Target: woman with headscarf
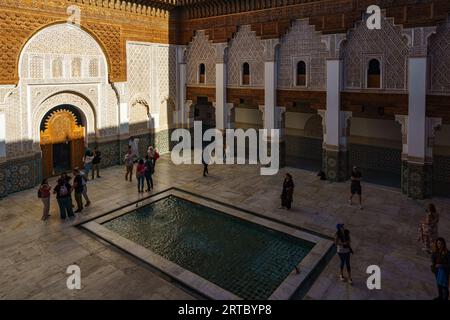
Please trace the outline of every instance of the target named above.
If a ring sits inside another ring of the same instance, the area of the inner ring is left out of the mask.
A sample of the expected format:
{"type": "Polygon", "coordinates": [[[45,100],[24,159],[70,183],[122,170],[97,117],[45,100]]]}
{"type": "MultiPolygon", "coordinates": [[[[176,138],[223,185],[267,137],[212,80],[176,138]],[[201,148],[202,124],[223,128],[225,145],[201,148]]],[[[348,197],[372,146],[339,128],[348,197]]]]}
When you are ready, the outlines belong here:
{"type": "Polygon", "coordinates": [[[284,209],[291,209],[291,205],[293,201],[293,198],[294,184],[292,176],[288,173],[287,173],[284,180],[283,185],[283,187],[281,197],[281,208],[284,209]]]}
{"type": "Polygon", "coordinates": [[[446,241],[442,238],[438,238],[434,243],[433,247],[432,260],[432,264],[431,268],[436,278],[436,283],[438,288],[438,292],[439,296],[434,300],[442,300],[447,301],[449,298],[449,284],[450,262],[450,253],[446,245],[446,241]]]}

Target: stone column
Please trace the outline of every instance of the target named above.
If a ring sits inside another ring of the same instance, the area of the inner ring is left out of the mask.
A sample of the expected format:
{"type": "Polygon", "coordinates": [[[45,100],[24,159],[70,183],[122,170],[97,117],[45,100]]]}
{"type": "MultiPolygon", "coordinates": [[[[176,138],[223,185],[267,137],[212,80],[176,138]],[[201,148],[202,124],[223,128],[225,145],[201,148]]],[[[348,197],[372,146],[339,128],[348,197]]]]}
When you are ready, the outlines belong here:
{"type": "Polygon", "coordinates": [[[185,46],[177,46],[177,80],[177,92],[176,111],[174,114],[174,121],[177,127],[187,127],[187,122],[189,109],[186,109],[186,94],[187,72],[185,56],[186,48],[185,46]]]}
{"type": "Polygon", "coordinates": [[[129,135],[129,101],[128,84],[123,82],[121,83],[112,83],[112,86],[115,90],[118,97],[118,104],[119,110],[118,115],[118,119],[119,131],[118,129],[119,137],[118,145],[119,151],[119,159],[115,159],[119,163],[123,163],[124,154],[127,152],[129,135]]]}
{"type": "Polygon", "coordinates": [[[401,189],[410,197],[416,199],[422,199],[431,195],[432,173],[432,158],[427,158],[427,149],[429,134],[427,127],[426,110],[427,80],[427,60],[428,40],[430,35],[435,32],[436,27],[418,27],[420,28],[406,29],[403,30],[404,35],[408,41],[409,50],[410,48],[408,63],[408,90],[409,94],[408,103],[407,138],[407,156],[405,161],[403,161],[403,175],[404,185],[401,189]]]}
{"type": "Polygon", "coordinates": [[[2,161],[1,159],[6,158],[6,115],[4,112],[0,112],[0,164],[2,161]]]}
{"type": "Polygon", "coordinates": [[[6,188],[6,166],[4,165],[6,162],[6,115],[4,112],[0,112],[0,198],[6,196],[7,189],[6,188]]]}
{"type": "MultiPolygon", "coordinates": [[[[282,119],[284,111],[277,106],[277,50],[280,42],[279,39],[268,39],[264,41],[264,77],[265,81],[264,90],[264,128],[268,130],[268,138],[270,142],[270,129],[280,129],[279,142],[279,161],[280,167],[285,166],[286,151],[285,142],[281,125],[284,125],[284,121],[279,121],[282,119]]],[[[270,143],[267,148],[270,149],[270,143]]]]}
{"type": "Polygon", "coordinates": [[[401,125],[402,139],[402,149],[401,162],[402,160],[401,169],[401,187],[402,193],[407,194],[408,182],[408,142],[407,138],[408,134],[408,115],[395,115],[395,120],[401,125]]]}
{"type": "Polygon", "coordinates": [[[216,100],[215,104],[216,122],[216,128],[222,131],[222,132],[229,127],[228,112],[227,107],[227,93],[226,89],[227,85],[227,43],[218,43],[214,45],[216,53],[216,100]]]}
{"type": "Polygon", "coordinates": [[[340,95],[342,83],[343,67],[342,59],[329,59],[327,62],[327,79],[326,118],[325,122],[326,132],[324,136],[324,167],[327,178],[331,181],[345,181],[348,177],[348,161],[347,138],[348,120],[352,113],[341,112],[340,107],[340,95]]]}

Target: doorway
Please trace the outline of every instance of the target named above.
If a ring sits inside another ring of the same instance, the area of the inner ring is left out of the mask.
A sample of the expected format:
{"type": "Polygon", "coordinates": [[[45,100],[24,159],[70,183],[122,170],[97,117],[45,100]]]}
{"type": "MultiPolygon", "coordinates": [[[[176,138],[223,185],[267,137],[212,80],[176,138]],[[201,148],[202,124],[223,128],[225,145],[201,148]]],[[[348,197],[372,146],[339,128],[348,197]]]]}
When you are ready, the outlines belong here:
{"type": "Polygon", "coordinates": [[[70,171],[71,169],[71,146],[72,142],[68,141],[70,142],[64,143],[54,144],[52,145],[53,149],[53,173],[54,175],[58,175],[64,172],[70,171]]]}
{"type": "Polygon", "coordinates": [[[42,120],[40,134],[41,141],[43,177],[48,177],[58,175],[72,170],[76,167],[82,167],[83,163],[82,161],[85,150],[85,128],[81,119],[81,115],[77,109],[70,105],[63,105],[54,108],[48,112],[42,120]]]}

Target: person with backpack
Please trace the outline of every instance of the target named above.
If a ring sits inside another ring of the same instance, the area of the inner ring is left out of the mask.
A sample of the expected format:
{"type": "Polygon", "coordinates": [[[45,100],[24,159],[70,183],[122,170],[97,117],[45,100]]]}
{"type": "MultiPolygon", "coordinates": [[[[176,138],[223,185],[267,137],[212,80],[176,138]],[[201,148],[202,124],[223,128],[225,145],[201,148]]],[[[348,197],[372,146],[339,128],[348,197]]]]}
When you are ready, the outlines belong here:
{"type": "Polygon", "coordinates": [[[79,170],[75,168],[73,171],[74,178],[73,185],[73,189],[75,194],[75,198],[77,205],[77,209],[74,213],[80,213],[83,209],[83,205],[82,196],[84,189],[83,181],[83,177],[81,175],[79,170]]]}
{"type": "Polygon", "coordinates": [[[50,208],[50,197],[51,187],[48,182],[48,179],[44,179],[41,184],[38,191],[38,197],[42,200],[43,204],[43,214],[41,219],[44,221],[47,220],[50,216],[49,212],[50,208]]]}
{"type": "Polygon", "coordinates": [[[150,192],[153,188],[153,181],[152,177],[153,171],[153,162],[150,160],[148,154],[146,157],[146,160],[144,164],[145,168],[145,177],[147,185],[147,189],[146,192],[150,192]]]}
{"type": "Polygon", "coordinates": [[[140,159],[137,166],[136,172],[136,176],[138,183],[138,191],[139,193],[143,193],[145,176],[145,170],[146,170],[143,159],[140,159]]]}
{"type": "Polygon", "coordinates": [[[345,282],[344,271],[344,266],[346,267],[348,275],[348,283],[353,284],[351,275],[350,256],[353,252],[351,246],[350,231],[344,228],[344,224],[336,224],[337,231],[335,237],[335,244],[337,248],[337,252],[340,259],[340,280],[345,282]]]}
{"type": "Polygon", "coordinates": [[[55,192],[57,200],[60,210],[60,216],[62,220],[65,220],[67,215],[70,219],[71,218],[75,217],[74,213],[72,209],[71,194],[72,189],[70,185],[65,179],[61,178],[57,181],[57,185],[54,189],[54,194],[55,192]]]}

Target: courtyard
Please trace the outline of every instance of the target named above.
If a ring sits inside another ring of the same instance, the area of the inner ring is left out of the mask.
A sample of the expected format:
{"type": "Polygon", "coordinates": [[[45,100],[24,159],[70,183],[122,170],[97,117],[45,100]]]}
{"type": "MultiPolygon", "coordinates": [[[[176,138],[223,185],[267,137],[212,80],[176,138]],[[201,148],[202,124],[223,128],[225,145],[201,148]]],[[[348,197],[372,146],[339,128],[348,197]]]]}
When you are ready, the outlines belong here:
{"type": "MultiPolygon", "coordinates": [[[[275,176],[260,176],[259,166],[242,165],[210,166],[210,177],[202,177],[202,165],[185,165],[175,166],[168,155],[164,155],[157,163],[154,177],[155,187],[153,193],[174,187],[232,205],[304,229],[330,237],[334,236],[336,223],[344,223],[351,232],[354,254],[352,258],[353,285],[339,281],[339,258],[334,256],[305,295],[304,299],[346,300],[365,299],[387,300],[410,299],[432,299],[437,295],[434,278],[431,272],[429,255],[423,252],[418,241],[418,222],[423,218],[426,205],[431,202],[435,203],[440,214],[439,234],[448,240],[450,233],[450,199],[438,198],[420,201],[412,200],[401,194],[400,190],[363,183],[364,211],[357,206],[350,206],[347,202],[350,183],[332,183],[319,180],[315,173],[298,169],[284,168],[275,176]],[[288,172],[293,175],[295,185],[293,209],[289,211],[278,209],[283,177],[288,172]],[[371,265],[378,265],[381,269],[381,290],[368,290],[366,268],[371,265]]],[[[53,195],[49,220],[41,222],[42,203],[37,197],[37,188],[9,195],[0,201],[0,299],[195,299],[202,298],[156,270],[151,266],[126,253],[77,226],[81,223],[145,197],[151,194],[138,195],[135,178],[132,183],[124,180],[125,168],[116,166],[101,171],[102,178],[89,181],[88,188],[92,204],[74,219],[62,223],[53,195]],[[82,290],[68,290],[66,268],[73,264],[80,265],[82,290]]],[[[54,186],[55,178],[49,182],[54,186]]]]}

